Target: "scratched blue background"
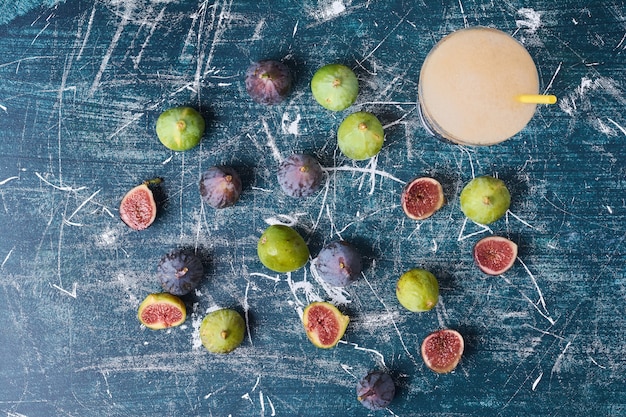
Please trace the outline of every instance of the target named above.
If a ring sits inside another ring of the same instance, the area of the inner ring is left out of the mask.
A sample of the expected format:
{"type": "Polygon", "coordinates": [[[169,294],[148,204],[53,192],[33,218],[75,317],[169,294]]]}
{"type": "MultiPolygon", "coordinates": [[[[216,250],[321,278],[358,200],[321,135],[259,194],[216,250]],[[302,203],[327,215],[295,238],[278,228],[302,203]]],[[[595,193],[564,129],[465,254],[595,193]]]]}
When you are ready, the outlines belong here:
{"type": "Polygon", "coordinates": [[[538,416],[626,415],[625,263],[626,213],[626,7],[623,1],[408,1],[322,0],[298,1],[184,0],[4,1],[0,36],[0,296],[0,413],[7,416],[373,416],[355,400],[355,381],[370,369],[388,368],[398,384],[397,398],[380,415],[406,416],[519,415],[538,416]],[[540,108],[527,129],[503,144],[486,148],[467,148],[440,142],[424,133],[417,116],[417,82],[421,64],[433,44],[448,32],[470,25],[496,26],[525,44],[538,65],[542,90],[559,96],[559,104],[540,108]],[[272,274],[256,260],[256,241],[267,224],[276,220],[294,225],[308,240],[313,257],[325,242],[340,238],[354,242],[367,260],[363,278],[344,291],[326,291],[306,267],[291,274],[272,274]],[[156,333],[141,327],[135,316],[138,304],[148,293],[160,290],[154,275],[159,256],[176,247],[196,248],[208,267],[199,291],[185,298],[190,316],[182,327],[156,333]],[[507,182],[514,198],[508,215],[486,229],[467,221],[459,209],[458,193],[474,175],[495,174],[507,182]],[[344,115],[361,108],[378,114],[385,127],[386,144],[377,158],[359,163],[345,159],[336,148],[335,130],[344,115]],[[337,115],[324,110],[310,96],[308,83],[316,68],[330,62],[343,62],[356,70],[362,90],[355,106],[337,115]],[[245,93],[243,75],[250,62],[266,58],[282,59],[296,74],[295,89],[286,102],[273,108],[253,104],[245,93]],[[207,133],[198,149],[173,154],[158,143],[153,126],[160,111],[175,105],[193,105],[207,118],[207,133]],[[283,196],[274,178],[277,161],[295,151],[314,153],[329,171],[325,187],[317,196],[301,201],[283,196]],[[245,316],[248,328],[243,346],[225,357],[208,354],[199,344],[198,327],[206,312],[219,307],[234,307],[245,316]],[[310,300],[331,300],[352,318],[342,342],[332,350],[318,350],[307,340],[300,323],[300,311],[310,300]],[[156,175],[164,178],[157,221],[147,231],[131,232],[118,218],[118,204],[126,190],[156,175]],[[431,269],[440,279],[441,301],[434,310],[419,315],[403,310],[395,300],[394,285],[400,274],[413,266],[431,269]],[[233,164],[244,178],[244,192],[237,206],[218,212],[202,204],[196,184],[202,171],[214,164],[233,164]],[[458,329],[466,339],[466,353],[455,373],[439,376],[425,368],[418,351],[425,335],[443,326],[458,329]],[[448,204],[428,221],[414,222],[404,216],[398,202],[404,181],[425,174],[442,181],[448,204]],[[472,264],[471,248],[478,239],[491,233],[507,236],[519,244],[519,260],[504,276],[487,278],[472,264]]]}

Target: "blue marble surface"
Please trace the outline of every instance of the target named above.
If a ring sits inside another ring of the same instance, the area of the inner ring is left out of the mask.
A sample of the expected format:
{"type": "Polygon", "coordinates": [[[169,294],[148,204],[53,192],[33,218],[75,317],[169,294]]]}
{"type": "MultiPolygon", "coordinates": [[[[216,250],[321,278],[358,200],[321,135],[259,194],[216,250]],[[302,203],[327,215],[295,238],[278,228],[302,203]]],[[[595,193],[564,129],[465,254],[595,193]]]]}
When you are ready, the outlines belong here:
{"type": "Polygon", "coordinates": [[[624,308],[626,297],[626,114],[626,8],[623,1],[392,1],[356,0],[259,1],[227,0],[68,0],[62,3],[4,2],[0,40],[0,315],[4,318],[0,339],[0,414],[8,416],[441,416],[617,416],[626,414],[626,346],[624,308]],[[417,110],[417,82],[421,64],[431,47],[448,32],[473,25],[498,27],[525,44],[538,66],[542,92],[558,95],[557,105],[540,107],[527,129],[501,145],[472,149],[436,141],[421,127],[417,110]],[[256,241],[269,222],[288,222],[304,235],[314,257],[324,243],[341,238],[353,242],[364,255],[366,267],[360,281],[342,291],[325,288],[307,267],[287,275],[265,270],[256,257],[256,241]],[[147,294],[161,290],[155,276],[159,257],[177,247],[192,248],[202,255],[208,272],[197,292],[184,298],[190,315],[182,327],[156,332],[143,328],[135,317],[138,305],[147,294]],[[514,200],[506,217],[486,228],[467,221],[458,206],[460,188],[475,175],[497,175],[509,185],[514,200]],[[359,163],[347,159],[337,150],[335,130],[345,115],[362,108],[378,115],[385,127],[385,144],[379,156],[359,163]],[[325,112],[311,97],[308,84],[316,68],[330,62],[344,62],[356,71],[362,90],[354,106],[342,113],[325,112]],[[283,60],[296,74],[294,90],[285,103],[270,108],[252,103],[245,92],[243,76],[250,62],[269,58],[283,60]],[[184,153],[170,152],[158,143],[153,126],[160,112],[175,105],[193,105],[207,117],[207,133],[199,147],[184,153]],[[319,195],[300,201],[282,195],[274,175],[279,160],[295,151],[313,153],[326,167],[329,177],[319,195]],[[200,346],[197,329],[205,313],[219,307],[233,307],[245,316],[247,328],[244,344],[230,355],[211,355],[200,346]],[[335,349],[318,350],[306,339],[299,317],[304,306],[315,299],[331,301],[352,318],[345,335],[335,349]],[[146,231],[132,232],[118,218],[118,202],[129,188],[157,175],[164,178],[157,221],[146,231]],[[458,329],[466,339],[466,353],[454,373],[439,376],[425,368],[418,349],[427,333],[442,327],[458,329]],[[239,204],[218,212],[203,204],[197,191],[200,174],[213,164],[231,164],[241,172],[245,187],[239,204]],[[441,300],[434,310],[411,314],[396,303],[395,280],[413,266],[430,269],[440,280],[441,300]],[[441,180],[448,203],[434,217],[420,223],[407,219],[398,204],[404,183],[424,174],[441,180]],[[470,250],[478,239],[491,233],[507,236],[519,245],[519,260],[504,276],[487,277],[474,266],[470,250]],[[369,412],[355,400],[356,381],[370,369],[387,369],[397,382],[397,396],[386,411],[369,412]]]}

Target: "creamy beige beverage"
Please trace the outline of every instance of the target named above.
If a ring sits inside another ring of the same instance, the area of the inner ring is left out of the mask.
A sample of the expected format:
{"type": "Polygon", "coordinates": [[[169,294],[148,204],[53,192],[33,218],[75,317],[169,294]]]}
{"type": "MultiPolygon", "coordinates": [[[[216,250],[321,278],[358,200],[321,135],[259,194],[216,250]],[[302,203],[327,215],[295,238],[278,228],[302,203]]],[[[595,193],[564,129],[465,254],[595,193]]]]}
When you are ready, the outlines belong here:
{"type": "Polygon", "coordinates": [[[459,144],[476,145],[490,145],[502,142],[522,130],[533,117],[536,107],[535,103],[524,103],[521,96],[537,95],[539,87],[538,74],[532,58],[523,46],[509,35],[496,29],[478,27],[459,30],[445,37],[437,43],[425,60],[420,73],[419,86],[420,112],[426,127],[434,133],[459,144]]]}

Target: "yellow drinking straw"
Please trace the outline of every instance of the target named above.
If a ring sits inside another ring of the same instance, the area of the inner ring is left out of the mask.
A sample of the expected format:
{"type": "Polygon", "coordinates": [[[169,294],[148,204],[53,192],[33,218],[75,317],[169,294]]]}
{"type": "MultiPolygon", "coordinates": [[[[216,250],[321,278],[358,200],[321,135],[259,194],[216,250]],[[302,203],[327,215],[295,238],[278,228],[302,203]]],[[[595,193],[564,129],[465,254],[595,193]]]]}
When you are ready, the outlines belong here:
{"type": "Polygon", "coordinates": [[[517,98],[519,102],[529,104],[555,104],[558,98],[554,95],[527,94],[526,94],[522,95],[519,95],[517,98]]]}

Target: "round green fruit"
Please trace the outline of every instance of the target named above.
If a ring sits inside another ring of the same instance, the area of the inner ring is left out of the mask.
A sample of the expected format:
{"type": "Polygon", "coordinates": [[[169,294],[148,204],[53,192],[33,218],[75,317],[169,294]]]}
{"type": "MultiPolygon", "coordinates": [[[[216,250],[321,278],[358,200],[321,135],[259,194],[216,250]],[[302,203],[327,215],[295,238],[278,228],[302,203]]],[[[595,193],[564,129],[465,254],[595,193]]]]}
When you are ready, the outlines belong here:
{"type": "Polygon", "coordinates": [[[235,310],[223,308],[212,312],[206,315],[201,324],[199,330],[200,338],[203,345],[209,352],[226,354],[237,348],[243,342],[245,331],[245,322],[241,315],[235,310]]]}
{"type": "Polygon", "coordinates": [[[502,180],[489,176],[481,176],[473,179],[465,185],[460,195],[460,207],[465,216],[477,223],[485,225],[492,223],[501,218],[509,209],[511,198],[509,191],[502,180]]]}
{"type": "Polygon", "coordinates": [[[205,131],[205,123],[204,119],[200,113],[191,107],[176,107],[167,110],[162,113],[157,120],[156,125],[156,133],[161,143],[169,149],[176,151],[186,151],[198,145],[205,131]]]}
{"type": "Polygon", "coordinates": [[[349,107],[355,102],[359,90],[357,77],[351,69],[344,65],[340,64],[328,64],[317,70],[311,81],[311,91],[316,101],[325,108],[332,111],[342,111],[349,107]]]}
{"type": "Polygon", "coordinates": [[[310,253],[305,241],[297,231],[290,227],[285,225],[270,225],[264,232],[258,241],[257,250],[258,256],[263,265],[272,271],[284,273],[294,271],[304,266],[309,259],[310,253]]]}
{"type": "Polygon", "coordinates": [[[339,148],[344,155],[355,160],[363,160],[368,159],[378,154],[383,145],[384,137],[384,131],[381,123],[376,116],[371,113],[365,112],[356,112],[347,116],[340,125],[337,132],[337,139],[339,148]]]}
{"type": "Polygon", "coordinates": [[[398,280],[396,286],[396,296],[401,305],[412,312],[421,312],[431,310],[437,304],[439,295],[439,288],[437,279],[432,273],[426,270],[416,268],[405,272],[398,280]]]}

